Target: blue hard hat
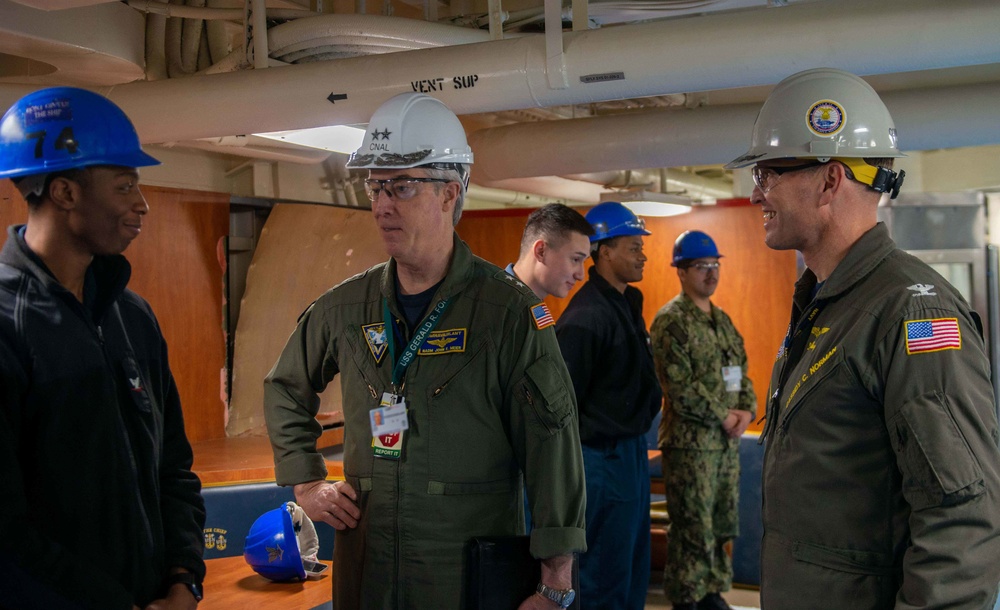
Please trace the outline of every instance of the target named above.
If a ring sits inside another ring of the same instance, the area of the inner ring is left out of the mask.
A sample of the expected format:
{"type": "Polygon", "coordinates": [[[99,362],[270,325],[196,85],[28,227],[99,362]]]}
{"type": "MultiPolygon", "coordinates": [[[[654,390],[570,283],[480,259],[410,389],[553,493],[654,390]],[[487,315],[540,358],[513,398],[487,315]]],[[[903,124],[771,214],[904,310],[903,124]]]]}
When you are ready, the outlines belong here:
{"type": "Polygon", "coordinates": [[[244,558],[254,571],[272,581],[306,580],[306,574],[299,548],[289,505],[284,504],[278,508],[266,512],[255,521],[246,537],[244,549],[244,558]]]}
{"type": "Polygon", "coordinates": [[[593,208],[586,214],[585,218],[593,226],[595,233],[589,238],[592,243],[615,237],[633,235],[651,235],[649,231],[645,229],[645,224],[643,220],[637,217],[634,213],[619,202],[603,202],[593,208]]]}
{"type": "Polygon", "coordinates": [[[670,266],[676,267],[681,261],[703,258],[721,258],[722,256],[718,251],[715,243],[710,236],[703,232],[695,230],[690,230],[683,233],[676,239],[673,250],[673,258],[670,266]]]}
{"type": "Polygon", "coordinates": [[[132,168],[160,164],[157,160],[142,151],[137,134],[131,122],[121,109],[105,97],[86,90],[70,87],[54,87],[36,91],[21,98],[0,118],[0,178],[15,178],[98,165],[110,165],[132,168]]]}

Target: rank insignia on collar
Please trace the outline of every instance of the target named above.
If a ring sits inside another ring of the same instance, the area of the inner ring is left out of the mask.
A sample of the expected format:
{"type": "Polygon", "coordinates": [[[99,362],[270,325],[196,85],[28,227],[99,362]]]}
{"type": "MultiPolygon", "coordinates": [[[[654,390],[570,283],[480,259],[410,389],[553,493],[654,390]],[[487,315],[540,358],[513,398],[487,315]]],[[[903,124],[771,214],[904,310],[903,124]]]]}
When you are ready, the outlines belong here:
{"type": "Polygon", "coordinates": [[[914,292],[913,297],[930,296],[935,296],[938,294],[932,290],[936,287],[934,285],[919,283],[907,287],[907,289],[914,292]]]}
{"type": "Polygon", "coordinates": [[[547,327],[556,324],[548,308],[544,303],[541,303],[531,308],[531,314],[537,329],[541,330],[547,327]]]}
{"type": "Polygon", "coordinates": [[[454,329],[434,331],[430,333],[421,346],[418,351],[419,356],[437,355],[449,353],[465,352],[467,329],[454,329]]]}
{"type": "Polygon", "coordinates": [[[384,323],[380,322],[361,326],[366,341],[377,365],[379,365],[384,357],[387,350],[388,343],[385,331],[384,323]]]}

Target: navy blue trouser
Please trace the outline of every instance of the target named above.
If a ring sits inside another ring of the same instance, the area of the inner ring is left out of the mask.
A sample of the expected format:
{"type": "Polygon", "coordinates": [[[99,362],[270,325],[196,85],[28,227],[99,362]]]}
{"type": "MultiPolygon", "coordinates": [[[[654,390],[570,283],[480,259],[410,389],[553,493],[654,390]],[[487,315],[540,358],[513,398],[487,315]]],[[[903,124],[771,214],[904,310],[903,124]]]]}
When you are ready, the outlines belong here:
{"type": "Polygon", "coordinates": [[[644,435],[604,443],[600,446],[582,446],[586,479],[587,502],[586,523],[588,551],[580,556],[580,600],[582,610],[641,610],[645,606],[650,576],[650,487],[647,446],[644,435]]]}

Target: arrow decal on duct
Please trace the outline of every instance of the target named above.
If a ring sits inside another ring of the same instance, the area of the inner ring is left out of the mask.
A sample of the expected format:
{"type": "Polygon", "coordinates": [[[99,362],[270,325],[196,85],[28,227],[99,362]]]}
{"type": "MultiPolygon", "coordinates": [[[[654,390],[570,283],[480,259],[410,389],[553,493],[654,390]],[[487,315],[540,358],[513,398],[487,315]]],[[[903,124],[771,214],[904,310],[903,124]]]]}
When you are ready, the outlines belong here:
{"type": "Polygon", "coordinates": [[[338,100],[343,100],[347,99],[347,94],[339,94],[331,93],[327,98],[328,101],[334,104],[338,100]]]}

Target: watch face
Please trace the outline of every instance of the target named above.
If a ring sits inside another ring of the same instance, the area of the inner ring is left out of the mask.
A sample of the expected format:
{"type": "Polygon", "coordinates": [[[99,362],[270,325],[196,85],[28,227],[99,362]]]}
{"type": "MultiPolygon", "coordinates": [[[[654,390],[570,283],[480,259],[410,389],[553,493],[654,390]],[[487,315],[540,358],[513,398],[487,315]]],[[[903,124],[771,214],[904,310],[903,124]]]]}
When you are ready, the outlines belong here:
{"type": "Polygon", "coordinates": [[[561,605],[564,608],[568,608],[568,606],[572,604],[575,599],[576,592],[572,588],[566,593],[561,605]]]}

